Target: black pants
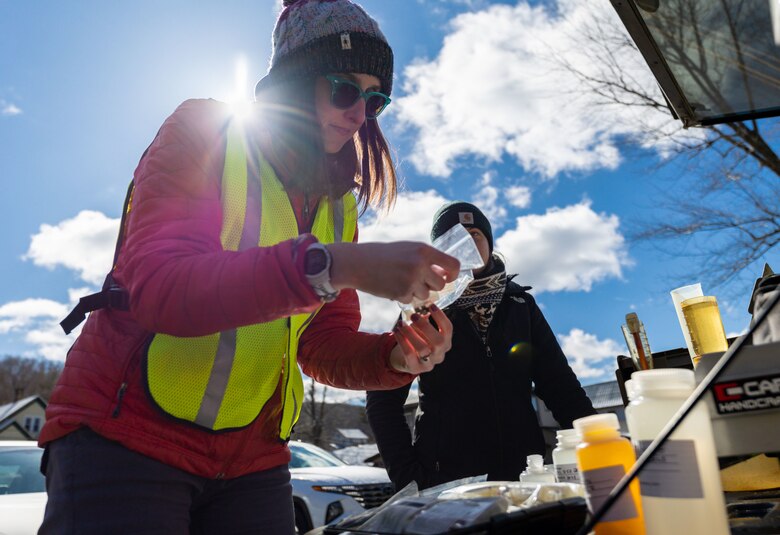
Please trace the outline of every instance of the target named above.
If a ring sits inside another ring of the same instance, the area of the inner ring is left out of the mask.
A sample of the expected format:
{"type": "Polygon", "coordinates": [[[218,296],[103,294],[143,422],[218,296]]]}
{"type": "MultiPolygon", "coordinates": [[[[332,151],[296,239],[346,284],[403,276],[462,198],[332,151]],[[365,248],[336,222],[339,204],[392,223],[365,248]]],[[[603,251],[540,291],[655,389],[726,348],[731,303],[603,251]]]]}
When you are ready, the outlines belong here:
{"type": "Polygon", "coordinates": [[[211,534],[255,534],[288,535],[294,533],[294,517],[289,468],[283,466],[229,480],[213,480],[193,475],[129,450],[118,443],[103,438],[85,427],[49,444],[43,462],[48,500],[44,520],[38,535],[65,534],[72,535],[139,534],[192,535],[211,534]]]}

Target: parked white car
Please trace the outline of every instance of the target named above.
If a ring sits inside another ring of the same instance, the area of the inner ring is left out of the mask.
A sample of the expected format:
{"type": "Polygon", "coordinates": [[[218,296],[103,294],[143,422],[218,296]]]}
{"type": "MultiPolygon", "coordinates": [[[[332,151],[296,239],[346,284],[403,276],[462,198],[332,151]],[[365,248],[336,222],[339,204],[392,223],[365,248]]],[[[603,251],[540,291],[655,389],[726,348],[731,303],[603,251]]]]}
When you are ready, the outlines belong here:
{"type": "Polygon", "coordinates": [[[42,521],[46,502],[45,481],[40,472],[40,463],[42,451],[34,441],[0,441],[0,535],[34,535],[42,521]]]}
{"type": "MultiPolygon", "coordinates": [[[[392,485],[384,469],[362,466],[350,466],[324,450],[315,446],[301,442],[291,442],[292,460],[290,465],[291,471],[297,531],[302,533],[380,504],[390,497],[393,491],[392,485]]],[[[39,470],[42,451],[34,441],[0,441],[0,535],[35,535],[42,521],[46,502],[45,481],[39,470]]]]}
{"type": "Polygon", "coordinates": [[[293,441],[289,443],[293,458],[290,463],[296,519],[296,526],[298,533],[304,533],[312,529],[380,505],[393,495],[393,487],[385,469],[366,466],[355,466],[349,465],[321,448],[304,442],[293,441]]]}

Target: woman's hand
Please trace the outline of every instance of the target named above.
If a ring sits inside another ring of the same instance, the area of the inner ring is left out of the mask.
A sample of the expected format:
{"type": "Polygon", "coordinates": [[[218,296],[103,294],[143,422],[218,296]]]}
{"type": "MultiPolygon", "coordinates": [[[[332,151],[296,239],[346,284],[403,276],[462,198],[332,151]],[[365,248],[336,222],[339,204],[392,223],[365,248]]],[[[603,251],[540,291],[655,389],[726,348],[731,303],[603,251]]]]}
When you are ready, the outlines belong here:
{"type": "Polygon", "coordinates": [[[336,289],[353,288],[376,296],[394,300],[404,303],[410,303],[414,297],[425,302],[431,290],[441,290],[446,283],[457,278],[460,267],[459,261],[429,245],[419,242],[392,242],[390,243],[336,243],[327,245],[332,257],[331,274],[331,283],[336,289]]]}
{"type": "Polygon", "coordinates": [[[416,313],[412,315],[412,324],[405,324],[401,318],[393,331],[397,344],[390,353],[390,364],[395,370],[417,375],[432,370],[435,365],[441,363],[444,359],[446,352],[450,350],[452,343],[452,325],[449,319],[437,306],[430,305],[430,314],[421,315],[416,313]]]}

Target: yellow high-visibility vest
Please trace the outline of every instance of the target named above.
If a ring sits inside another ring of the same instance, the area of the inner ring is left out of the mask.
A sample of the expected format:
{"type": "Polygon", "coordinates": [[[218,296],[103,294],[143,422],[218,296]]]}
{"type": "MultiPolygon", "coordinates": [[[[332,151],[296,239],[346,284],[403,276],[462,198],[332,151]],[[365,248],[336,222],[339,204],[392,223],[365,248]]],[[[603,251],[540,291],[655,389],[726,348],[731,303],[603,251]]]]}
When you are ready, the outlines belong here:
{"type": "MultiPolygon", "coordinates": [[[[224,431],[242,428],[251,424],[274,394],[280,382],[283,408],[279,434],[281,440],[287,440],[299,415],[304,395],[301,373],[297,364],[298,339],[317,311],[311,314],[303,314],[197,337],[179,337],[156,333],[149,345],[144,361],[147,386],[153,400],[163,411],[177,419],[189,422],[210,431],[224,431]]],[[[224,250],[238,251],[257,246],[270,246],[300,235],[296,218],[287,194],[272,168],[257,150],[250,153],[239,121],[232,121],[228,130],[225,162],[221,185],[223,214],[221,241],[224,250]]],[[[323,243],[352,242],[357,224],[356,199],[351,191],[335,202],[326,197],[320,200],[311,232],[323,243]]]]}

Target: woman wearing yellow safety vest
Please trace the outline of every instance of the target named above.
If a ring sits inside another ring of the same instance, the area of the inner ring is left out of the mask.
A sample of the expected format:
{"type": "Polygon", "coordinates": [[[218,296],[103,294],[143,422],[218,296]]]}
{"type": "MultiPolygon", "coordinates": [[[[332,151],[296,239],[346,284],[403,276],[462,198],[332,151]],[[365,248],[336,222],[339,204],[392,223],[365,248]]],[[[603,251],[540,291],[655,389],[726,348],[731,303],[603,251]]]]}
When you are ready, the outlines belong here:
{"type": "Polygon", "coordinates": [[[40,441],[46,448],[43,463],[49,497],[41,533],[293,533],[294,523],[287,442],[304,398],[299,363],[306,374],[323,383],[345,389],[396,389],[442,361],[451,344],[452,324],[439,309],[383,335],[359,333],[360,313],[356,290],[404,302],[425,298],[458,274],[458,261],[420,242],[357,243],[357,211],[369,204],[379,207],[391,205],[397,191],[393,164],[376,118],[391,101],[393,54],[375,21],[350,0],[287,0],[275,26],[270,71],[257,85],[252,117],[243,121],[232,118],[226,106],[213,100],[187,100],[167,119],[138,164],[124,213],[115,262],[102,293],[82,299],[83,312],[93,310],[69,353],[64,370],[50,400],[40,441]]]}

